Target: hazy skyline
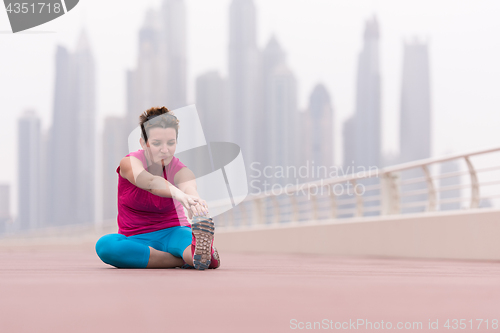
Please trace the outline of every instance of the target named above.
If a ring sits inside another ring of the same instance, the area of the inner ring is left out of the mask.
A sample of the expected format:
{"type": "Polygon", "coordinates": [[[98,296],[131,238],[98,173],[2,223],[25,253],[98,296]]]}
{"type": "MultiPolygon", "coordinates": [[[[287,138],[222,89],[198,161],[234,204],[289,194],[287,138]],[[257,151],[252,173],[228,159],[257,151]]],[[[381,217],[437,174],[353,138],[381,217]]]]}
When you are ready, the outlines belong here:
{"type": "MultiPolygon", "coordinates": [[[[311,89],[318,83],[323,83],[332,95],[332,106],[336,110],[335,119],[336,164],[340,162],[341,124],[354,112],[356,67],[357,55],[360,51],[365,20],[376,15],[380,25],[380,51],[381,55],[383,152],[397,151],[400,96],[402,68],[403,42],[416,36],[428,40],[429,48],[433,113],[433,155],[439,155],[449,150],[462,151],[496,145],[496,124],[499,120],[500,97],[497,78],[500,73],[500,49],[495,42],[500,25],[496,17],[500,3],[495,1],[471,2],[442,1],[437,4],[431,1],[361,1],[341,3],[318,1],[303,2],[293,1],[254,1],[257,9],[257,45],[261,50],[272,34],[276,36],[287,55],[287,62],[297,78],[299,109],[305,109],[311,89]],[[478,124],[473,129],[469,124],[478,124]]],[[[98,129],[102,129],[104,116],[124,115],[126,107],[126,70],[134,68],[137,60],[138,32],[148,8],[160,9],[161,0],[137,2],[101,2],[87,0],[63,17],[21,34],[0,33],[0,86],[2,90],[0,106],[5,118],[0,125],[0,139],[8,143],[16,134],[15,122],[25,109],[32,108],[41,116],[43,129],[48,127],[53,111],[55,51],[58,44],[73,50],[85,22],[90,44],[95,53],[97,77],[97,107],[98,129]],[[35,31],[56,32],[36,34],[35,31]]],[[[227,76],[227,51],[229,36],[229,0],[205,2],[198,0],[186,0],[188,32],[188,103],[194,103],[195,77],[209,70],[218,70],[222,75],[227,76]]],[[[0,154],[12,162],[2,165],[0,183],[7,182],[15,189],[17,176],[16,156],[17,148],[15,143],[0,145],[0,154]]],[[[5,11],[0,11],[0,32],[11,31],[5,11]]]]}

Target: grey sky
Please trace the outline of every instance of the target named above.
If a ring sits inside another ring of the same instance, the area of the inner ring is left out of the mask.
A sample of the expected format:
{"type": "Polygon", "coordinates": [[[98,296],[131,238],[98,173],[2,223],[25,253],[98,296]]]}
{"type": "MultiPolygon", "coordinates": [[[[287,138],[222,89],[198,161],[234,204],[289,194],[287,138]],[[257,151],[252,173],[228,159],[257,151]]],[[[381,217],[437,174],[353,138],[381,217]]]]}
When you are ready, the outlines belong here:
{"type": "MultiPolygon", "coordinates": [[[[486,1],[428,0],[411,1],[391,0],[382,1],[282,0],[255,0],[258,20],[258,43],[261,48],[274,33],[288,55],[288,63],[298,79],[300,108],[304,108],[313,86],[319,81],[324,82],[331,94],[336,114],[336,161],[340,162],[340,124],[353,112],[357,55],[361,48],[365,20],[375,14],[379,20],[381,33],[381,50],[383,130],[383,147],[385,152],[398,151],[398,119],[403,39],[417,36],[429,40],[433,119],[433,155],[439,155],[450,150],[457,152],[498,145],[498,126],[500,118],[500,45],[498,41],[500,2],[493,0],[486,1]]],[[[0,181],[14,185],[17,158],[16,133],[17,119],[25,108],[34,108],[41,116],[44,129],[49,125],[52,109],[55,46],[61,44],[73,51],[82,28],[87,30],[97,65],[99,129],[105,116],[125,113],[125,70],[136,65],[138,29],[142,25],[146,8],[160,6],[161,0],[125,1],[82,0],[72,11],[60,18],[24,33],[11,34],[6,11],[0,11],[0,110],[2,117],[0,124],[0,152],[3,162],[0,168],[0,181]]],[[[194,77],[208,70],[217,69],[226,75],[229,0],[186,0],[188,16],[188,71],[189,75],[188,100],[194,102],[194,77]]]]}

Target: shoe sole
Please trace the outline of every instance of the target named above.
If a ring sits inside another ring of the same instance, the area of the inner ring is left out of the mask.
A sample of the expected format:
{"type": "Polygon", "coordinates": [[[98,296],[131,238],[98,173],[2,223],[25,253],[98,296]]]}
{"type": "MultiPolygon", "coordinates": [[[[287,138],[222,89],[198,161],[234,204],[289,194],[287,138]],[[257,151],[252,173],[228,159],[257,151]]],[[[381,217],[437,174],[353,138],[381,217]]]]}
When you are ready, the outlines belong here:
{"type": "Polygon", "coordinates": [[[193,258],[194,268],[200,270],[208,269],[211,262],[211,253],[212,239],[213,241],[215,227],[212,219],[204,217],[199,217],[194,219],[191,226],[193,234],[195,238],[196,242],[193,258]]]}

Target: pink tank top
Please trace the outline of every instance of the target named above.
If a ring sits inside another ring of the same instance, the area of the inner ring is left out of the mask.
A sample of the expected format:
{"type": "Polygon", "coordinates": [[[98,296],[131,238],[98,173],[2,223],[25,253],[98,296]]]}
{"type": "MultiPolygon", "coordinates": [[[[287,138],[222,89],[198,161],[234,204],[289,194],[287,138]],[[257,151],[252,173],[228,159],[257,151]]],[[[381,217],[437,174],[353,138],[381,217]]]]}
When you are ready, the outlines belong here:
{"type": "MultiPolygon", "coordinates": [[[[136,186],[120,175],[120,166],[116,170],[119,176],[118,187],[118,215],[117,219],[119,228],[118,233],[128,236],[156,231],[167,228],[178,226],[190,226],[181,203],[174,199],[157,196],[136,186]]],[[[174,182],[174,177],[177,172],[185,166],[179,159],[174,156],[169,164],[165,166],[166,178],[170,183],[176,186],[174,182]]],[[[145,170],[148,164],[143,150],[139,150],[126,155],[135,157],[142,161],[145,170]]]]}

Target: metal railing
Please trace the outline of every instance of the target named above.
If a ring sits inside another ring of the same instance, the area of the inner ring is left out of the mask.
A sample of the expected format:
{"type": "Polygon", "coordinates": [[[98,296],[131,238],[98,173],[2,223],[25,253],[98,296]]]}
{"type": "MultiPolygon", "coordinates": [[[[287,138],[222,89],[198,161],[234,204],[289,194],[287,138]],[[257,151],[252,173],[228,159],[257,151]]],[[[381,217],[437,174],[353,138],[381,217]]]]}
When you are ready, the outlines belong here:
{"type": "Polygon", "coordinates": [[[369,173],[348,175],[344,177],[325,179],[287,187],[279,193],[262,193],[258,195],[250,195],[241,203],[230,211],[218,217],[217,221],[220,226],[241,226],[286,223],[295,223],[367,216],[377,216],[456,209],[472,209],[480,207],[481,200],[500,198],[500,187],[494,191],[488,190],[481,195],[483,189],[500,185],[500,171],[495,175],[490,173],[500,170],[500,155],[495,159],[495,153],[500,153],[500,147],[416,161],[389,167],[369,173]],[[436,167],[449,162],[465,165],[464,170],[453,170],[449,172],[435,172],[436,167]],[[486,156],[492,158],[479,168],[473,162],[474,158],[486,156]],[[334,189],[340,184],[353,188],[351,193],[340,193],[334,189]],[[478,174],[491,174],[480,183],[478,174]],[[360,188],[364,189],[360,191],[353,190],[360,188]],[[450,197],[450,193],[456,195],[450,197]]]}
{"type": "MultiPolygon", "coordinates": [[[[273,225],[283,223],[297,223],[312,222],[368,216],[380,216],[418,212],[422,213],[450,209],[472,209],[480,207],[482,200],[500,200],[500,147],[416,161],[389,167],[361,175],[352,174],[348,176],[326,179],[285,187],[285,191],[280,193],[263,193],[259,195],[250,195],[239,205],[227,212],[216,217],[216,222],[219,227],[232,227],[258,225],[273,225]],[[438,173],[432,168],[448,162],[462,162],[464,169],[438,173]],[[337,193],[336,186],[341,184],[353,188],[360,185],[364,191],[354,191],[350,193],[337,193]],[[443,196],[448,191],[459,195],[450,197],[443,196]],[[440,184],[444,180],[456,180],[448,184],[440,184]],[[487,161],[474,160],[487,157],[487,161]]],[[[67,235],[79,230],[86,233],[116,232],[116,220],[112,219],[93,224],[71,225],[38,229],[30,231],[33,237],[47,234],[67,235]]],[[[20,233],[22,231],[0,235],[0,239],[20,233]]],[[[23,231],[26,236],[31,235],[23,231]]]]}

